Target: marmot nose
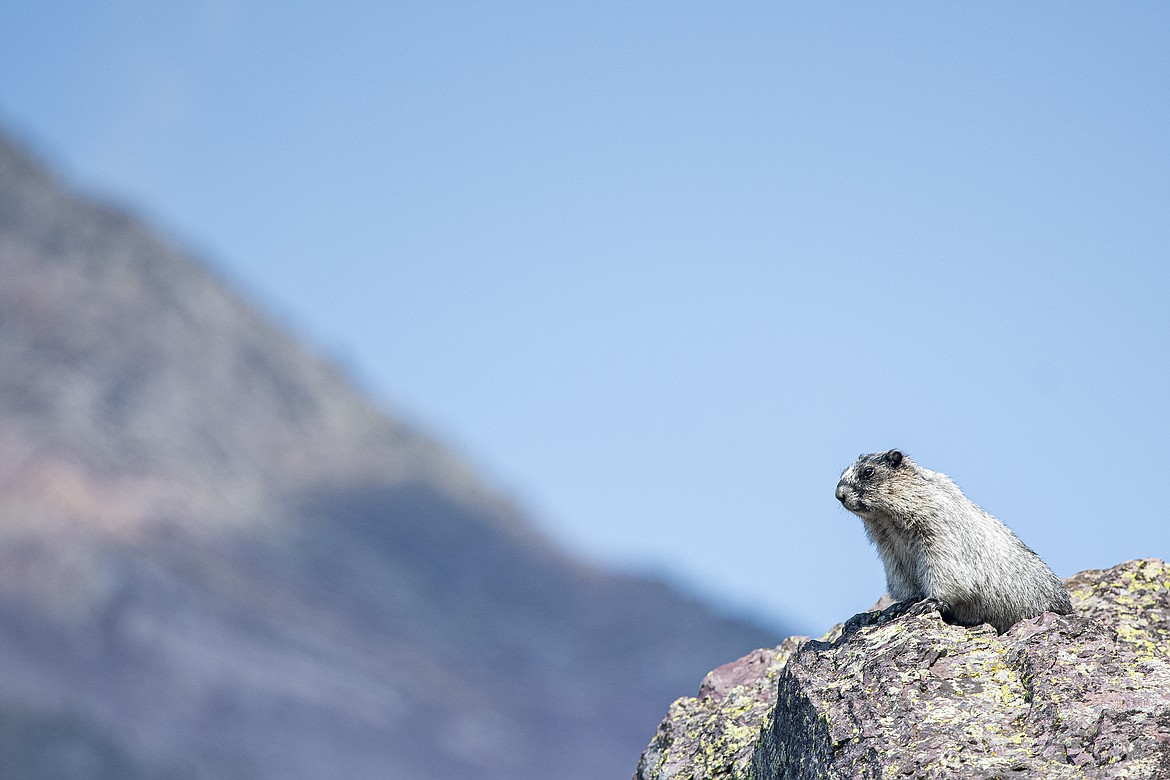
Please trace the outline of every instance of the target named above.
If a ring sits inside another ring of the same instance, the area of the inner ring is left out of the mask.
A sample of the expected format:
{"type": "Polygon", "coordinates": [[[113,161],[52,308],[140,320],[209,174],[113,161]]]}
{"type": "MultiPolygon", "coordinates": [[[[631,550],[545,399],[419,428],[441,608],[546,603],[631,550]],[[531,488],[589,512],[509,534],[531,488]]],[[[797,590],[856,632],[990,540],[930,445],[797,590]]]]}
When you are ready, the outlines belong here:
{"type": "Polygon", "coordinates": [[[846,487],[844,481],[838,482],[835,492],[835,496],[839,501],[844,502],[846,497],[846,487]]]}

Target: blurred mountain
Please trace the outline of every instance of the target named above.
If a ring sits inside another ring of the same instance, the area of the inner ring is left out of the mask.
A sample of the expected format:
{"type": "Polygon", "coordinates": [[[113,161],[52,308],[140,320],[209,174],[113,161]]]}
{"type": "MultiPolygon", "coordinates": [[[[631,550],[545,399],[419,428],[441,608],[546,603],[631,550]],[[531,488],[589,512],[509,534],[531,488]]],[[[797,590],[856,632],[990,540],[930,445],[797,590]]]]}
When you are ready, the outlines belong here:
{"type": "Polygon", "coordinates": [[[30,778],[626,778],[669,703],[711,667],[783,636],[718,614],[661,583],[609,573],[575,561],[536,533],[520,513],[435,442],[377,409],[334,368],[256,312],[204,267],[122,210],[77,197],[13,142],[0,138],[0,776],[30,778]]]}

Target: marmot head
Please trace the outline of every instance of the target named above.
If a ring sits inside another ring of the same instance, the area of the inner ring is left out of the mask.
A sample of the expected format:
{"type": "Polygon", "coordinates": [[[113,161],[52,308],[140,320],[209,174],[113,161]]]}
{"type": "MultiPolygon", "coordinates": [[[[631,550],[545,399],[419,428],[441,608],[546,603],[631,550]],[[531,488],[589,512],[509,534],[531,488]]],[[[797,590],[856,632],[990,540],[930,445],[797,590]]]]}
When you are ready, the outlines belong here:
{"type": "Polygon", "coordinates": [[[861,456],[843,472],[835,492],[837,499],[850,511],[864,518],[871,517],[885,507],[900,503],[897,484],[900,471],[909,471],[913,464],[900,450],[890,450],[861,456]]]}

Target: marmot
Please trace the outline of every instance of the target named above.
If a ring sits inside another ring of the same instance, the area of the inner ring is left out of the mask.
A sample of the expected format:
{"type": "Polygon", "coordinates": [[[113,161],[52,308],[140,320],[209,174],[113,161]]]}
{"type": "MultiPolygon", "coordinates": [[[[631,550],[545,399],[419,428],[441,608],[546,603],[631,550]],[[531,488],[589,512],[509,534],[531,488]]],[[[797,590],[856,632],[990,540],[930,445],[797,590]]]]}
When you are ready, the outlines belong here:
{"type": "Polygon", "coordinates": [[[947,621],[968,626],[990,623],[1001,634],[1018,621],[1047,612],[1070,614],[1072,609],[1066,588],[1049,567],[999,520],[970,501],[946,475],[923,468],[897,450],[860,456],[842,475],[834,493],[840,502],[863,520],[868,537],[876,547],[885,569],[889,594],[895,601],[925,601],[927,606],[937,607],[947,621]]]}

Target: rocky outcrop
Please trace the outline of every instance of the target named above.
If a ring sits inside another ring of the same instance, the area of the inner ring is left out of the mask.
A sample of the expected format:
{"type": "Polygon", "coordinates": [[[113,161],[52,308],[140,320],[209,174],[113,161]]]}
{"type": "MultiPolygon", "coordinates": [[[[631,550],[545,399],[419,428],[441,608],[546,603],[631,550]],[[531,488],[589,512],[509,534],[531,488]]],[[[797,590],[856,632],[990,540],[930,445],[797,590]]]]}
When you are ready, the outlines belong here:
{"type": "Polygon", "coordinates": [[[1068,617],[1048,614],[1021,622],[1000,637],[991,627],[967,628],[945,624],[937,613],[920,614],[898,608],[862,613],[817,641],[795,636],[773,650],[760,650],[708,674],[697,697],[676,700],[638,764],[635,780],[705,780],[709,778],[1000,778],[1170,778],[1170,569],[1159,559],[1130,561],[1108,570],[1088,570],[1066,580],[1076,612],[1068,617]]]}

